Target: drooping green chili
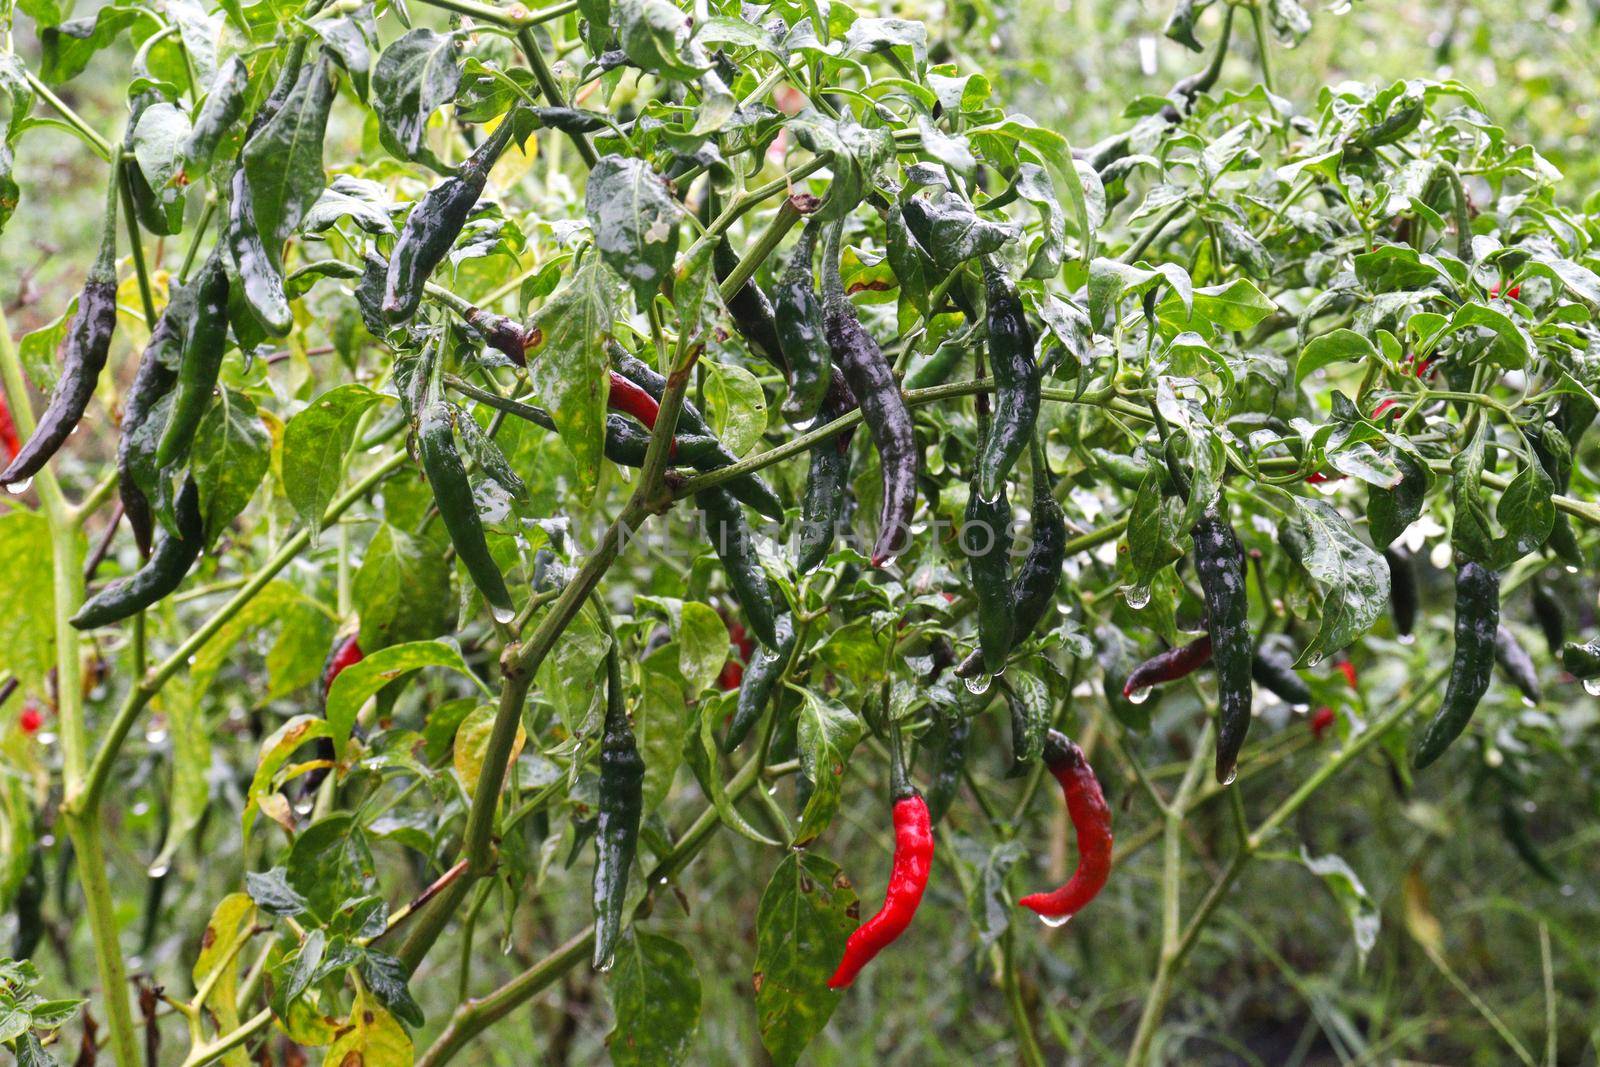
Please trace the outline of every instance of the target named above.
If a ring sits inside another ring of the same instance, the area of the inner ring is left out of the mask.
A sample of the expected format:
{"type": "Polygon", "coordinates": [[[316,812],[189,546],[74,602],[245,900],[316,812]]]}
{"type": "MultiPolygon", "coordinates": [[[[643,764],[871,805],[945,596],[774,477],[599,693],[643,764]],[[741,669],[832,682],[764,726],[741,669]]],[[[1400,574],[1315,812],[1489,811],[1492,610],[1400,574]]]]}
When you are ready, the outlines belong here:
{"type": "Polygon", "coordinates": [[[778,614],[771,582],[758,556],[750,529],[734,497],[724,486],[716,486],[695,494],[696,501],[705,516],[707,538],[721,561],[730,591],[743,610],[750,629],[767,649],[776,649],[780,646],[777,632],[778,614]]]}
{"type": "Polygon", "coordinates": [[[1559,655],[1566,638],[1566,626],[1565,613],[1560,604],[1545,583],[1536,580],[1533,585],[1531,596],[1531,604],[1535,620],[1539,626],[1553,657],[1559,655]]]}
{"type": "Polygon", "coordinates": [[[1308,708],[1311,701],[1310,690],[1294,669],[1295,657],[1280,645],[1264,643],[1256,651],[1251,664],[1251,676],[1255,682],[1295,708],[1308,708]]]}
{"type": "Polygon", "coordinates": [[[1229,785],[1235,776],[1237,759],[1250,725],[1252,700],[1251,667],[1254,654],[1248,622],[1248,594],[1243,565],[1244,556],[1234,531],[1215,503],[1205,509],[1192,531],[1196,575],[1204,595],[1219,697],[1216,773],[1217,781],[1229,785]]]}
{"type": "Polygon", "coordinates": [[[132,383],[124,397],[117,456],[118,488],[126,517],[141,555],[149,556],[154,532],[154,518],[148,498],[138,481],[135,470],[142,462],[153,464],[154,434],[141,433],[153,407],[172,390],[177,380],[177,366],[183,345],[184,328],[182,321],[193,299],[174,282],[169,302],[151,333],[132,383]]]}
{"type": "Polygon", "coordinates": [[[197,487],[192,479],[186,479],[174,502],[178,533],[163,530],[148,561],[133,575],[117,580],[86,602],[69,621],[78,630],[87,630],[118,622],[152,606],[177,589],[202,552],[204,541],[204,527],[197,487]]]}
{"type": "Polygon", "coordinates": [[[639,750],[625,704],[620,656],[614,640],[607,654],[607,693],[600,752],[598,819],[595,834],[595,863],[592,888],[595,933],[593,963],[597,970],[610,970],[624,922],[624,909],[630,870],[634,859],[643,805],[644,761],[639,750]]]}
{"type": "Polygon", "coordinates": [[[492,167],[509,143],[516,124],[514,115],[506,115],[497,127],[460,166],[455,174],[430,190],[412,206],[389,259],[382,308],[384,316],[393,324],[411,319],[420,303],[428,280],[452,247],[483,192],[492,167]]]}
{"type": "Polygon", "coordinates": [[[1569,642],[1563,647],[1561,655],[1563,668],[1575,678],[1581,681],[1588,681],[1600,677],[1600,638],[1584,644],[1569,642]]]}
{"type": "Polygon", "coordinates": [[[1538,703],[1541,698],[1541,688],[1537,669],[1529,654],[1512,631],[1502,623],[1496,629],[1494,641],[1495,661],[1505,676],[1522,694],[1531,703],[1538,703]]]}
{"type": "MultiPolygon", "coordinates": [[[[850,468],[850,444],[854,430],[848,430],[832,439],[819,442],[810,450],[808,475],[803,496],[796,565],[800,573],[807,573],[820,564],[832,550],[846,509],[850,468]]],[[[841,378],[835,375],[838,388],[830,389],[812,427],[818,427],[845,415],[857,405],[841,378]]]]}
{"type": "Polygon", "coordinates": [[[208,258],[199,277],[195,311],[182,346],[172,407],[154,459],[158,467],[167,467],[182,460],[188,453],[198,427],[212,401],[226,350],[229,288],[228,275],[218,250],[208,258]]]}
{"type": "MultiPolygon", "coordinates": [[[[782,521],[784,504],[765,482],[753,473],[730,479],[725,485],[735,498],[769,518],[782,521]]],[[[624,378],[640,386],[658,402],[665,393],[666,379],[652,368],[619,346],[612,346],[610,350],[614,365],[624,378]]],[[[697,406],[685,398],[681,406],[676,429],[680,433],[714,436],[697,406]]],[[[700,471],[712,471],[735,463],[738,459],[719,442],[714,452],[693,457],[678,453],[700,471]]]]}
{"type": "Polygon", "coordinates": [[[11,958],[18,960],[30,959],[42,938],[45,929],[43,907],[47,889],[43,859],[44,849],[36,842],[29,850],[31,856],[26,873],[17,887],[13,902],[15,929],[11,958]]]}
{"type": "Polygon", "coordinates": [[[781,407],[784,417],[794,424],[814,419],[822,403],[831,379],[832,357],[825,331],[821,301],[816,287],[813,265],[818,224],[813,221],[805,226],[787,268],[776,285],[775,323],[784,358],[789,368],[789,392],[781,407]]]}
{"type": "Polygon", "coordinates": [[[222,140],[238,123],[247,101],[249,71],[242,57],[235,55],[228,58],[217,70],[182,150],[186,169],[192,176],[198,176],[208,168],[222,140]]]}
{"type": "Polygon", "coordinates": [[[60,372],[47,404],[30,437],[0,475],[0,485],[12,485],[30,480],[56,454],[83,418],[107,358],[116,323],[116,231],[119,188],[115,166],[108,186],[98,250],[78,297],[77,307],[57,352],[60,372]]]}
{"type": "Polygon", "coordinates": [[[1503,797],[1500,804],[1500,826],[1503,834],[1519,858],[1540,878],[1552,884],[1560,884],[1561,878],[1534,842],[1529,832],[1526,820],[1511,797],[1503,797]]]}
{"type": "Polygon", "coordinates": [[[1419,770],[1433,763],[1466,728],[1489,685],[1495,661],[1495,638],[1499,623],[1499,574],[1474,561],[1466,561],[1457,569],[1454,634],[1455,643],[1450,674],[1443,703],[1421,732],[1413,759],[1414,766],[1419,770]]]}
{"type": "Polygon", "coordinates": [[[470,483],[455,443],[452,407],[440,398],[437,381],[430,383],[420,415],[417,436],[418,451],[442,521],[460,560],[474,584],[483,595],[497,621],[508,624],[515,615],[515,608],[503,575],[488,546],[470,483]]]}
{"type": "Polygon", "coordinates": [[[753,653],[741,679],[734,712],[722,743],[723,752],[731,752],[741,744],[763,715],[788,667],[797,643],[797,632],[792,614],[785,610],[775,622],[776,642],[773,646],[761,645],[753,653]]]}
{"type": "Polygon", "coordinates": [[[882,501],[878,532],[871,555],[873,567],[887,566],[908,544],[916,497],[916,479],[919,463],[911,416],[892,371],[879,346],[859,322],[843,288],[839,265],[843,218],[830,226],[823,256],[822,284],[825,329],[832,356],[862,411],[863,419],[879,454],[882,479],[882,501]]]}
{"type": "MultiPolygon", "coordinates": [[[[1572,466],[1571,446],[1566,435],[1555,422],[1545,421],[1536,434],[1530,434],[1529,439],[1535,458],[1553,482],[1555,493],[1565,493],[1570,485],[1572,466]]],[[[1568,517],[1564,512],[1557,511],[1547,543],[1557,556],[1570,566],[1581,566],[1585,560],[1568,517]]]]}
{"type": "Polygon", "coordinates": [[[968,756],[973,719],[963,714],[955,714],[940,722],[940,743],[935,750],[930,785],[925,795],[932,824],[937,825],[946,815],[960,788],[968,756]]]}
{"type": "Polygon", "coordinates": [[[1009,555],[1013,541],[1011,510],[1004,491],[993,501],[983,500],[974,477],[958,539],[962,551],[966,554],[969,577],[977,604],[978,646],[984,671],[993,674],[1002,671],[1012,645],[1013,607],[1009,570],[1009,555]]]}
{"type": "MultiPolygon", "coordinates": [[[[778,331],[774,309],[766,294],[758,287],[753,279],[748,279],[725,301],[734,328],[743,339],[751,353],[787,375],[789,368],[778,331]]],[[[727,280],[739,263],[739,257],[724,236],[713,251],[713,270],[719,284],[727,280]]],[[[714,205],[714,196],[708,194],[704,207],[709,211],[714,205]]]]}
{"type": "Polygon", "coordinates": [[[1384,549],[1383,555],[1388,565],[1390,574],[1390,606],[1396,633],[1403,638],[1410,636],[1414,629],[1419,601],[1419,593],[1415,561],[1410,552],[1396,543],[1384,549]]]}
{"type": "Polygon", "coordinates": [[[987,350],[995,387],[993,420],[978,459],[978,492],[987,500],[995,499],[1011,470],[1032,439],[1040,405],[1041,373],[1034,356],[1035,340],[1014,284],[994,257],[988,255],[982,260],[987,298],[987,350]]]}
{"type": "Polygon", "coordinates": [[[1032,441],[1033,479],[1031,546],[1019,568],[1013,587],[1013,645],[1020,643],[1031,634],[1054,604],[1066,555],[1067,528],[1064,514],[1053,494],[1048,465],[1042,447],[1036,438],[1032,441]]]}

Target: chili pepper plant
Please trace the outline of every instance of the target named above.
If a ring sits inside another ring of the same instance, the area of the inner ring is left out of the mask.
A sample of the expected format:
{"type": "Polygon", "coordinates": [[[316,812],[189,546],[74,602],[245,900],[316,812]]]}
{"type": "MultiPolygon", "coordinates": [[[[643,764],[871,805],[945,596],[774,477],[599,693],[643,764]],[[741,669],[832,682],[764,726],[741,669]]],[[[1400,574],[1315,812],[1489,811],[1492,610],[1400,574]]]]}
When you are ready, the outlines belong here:
{"type": "MultiPolygon", "coordinates": [[[[0,729],[1,1042],[22,1062],[430,1064],[754,1062],[868,1062],[877,1000],[966,997],[979,1025],[929,1020],[926,1038],[947,1055],[1045,1061],[1200,1062],[1217,1049],[1184,974],[1232,919],[1264,864],[1348,923],[1350,982],[1389,933],[1391,870],[1346,859],[1300,818],[1363,777],[1387,783],[1379,824],[1426,796],[1540,884],[1584,883],[1577,851],[1546,856],[1528,782],[1595,754],[1596,391],[1600,389],[1600,221],[1469,85],[1437,77],[1279,97],[1271,69],[1312,26],[1298,3],[1178,3],[1166,31],[1195,73],[1134,100],[1114,136],[1086,145],[1009,106],[991,53],[1004,11],[652,0],[239,0],[67,6],[2,3],[0,226],[52,197],[14,166],[50,139],[96,165],[103,209],[81,283],[1,317],[0,683],[10,708],[0,729]],[[116,108],[86,111],[76,87],[112,71],[116,108]],[[1096,980],[1118,954],[1134,994],[1096,980]]],[[[1406,920],[1427,952],[1408,966],[1452,976],[1438,924],[1408,881],[1406,920]]],[[[1579,1062],[1588,1012],[1550,1009],[1549,1062],[1579,1062]]],[[[1448,1027],[1414,1027],[1366,1046],[1451,1060],[1448,1027]]],[[[1499,1054],[1526,1058],[1537,1036],[1487,1008],[1499,1054]]],[[[1391,1023],[1376,1009],[1325,1039],[1342,1044],[1391,1023]]]]}

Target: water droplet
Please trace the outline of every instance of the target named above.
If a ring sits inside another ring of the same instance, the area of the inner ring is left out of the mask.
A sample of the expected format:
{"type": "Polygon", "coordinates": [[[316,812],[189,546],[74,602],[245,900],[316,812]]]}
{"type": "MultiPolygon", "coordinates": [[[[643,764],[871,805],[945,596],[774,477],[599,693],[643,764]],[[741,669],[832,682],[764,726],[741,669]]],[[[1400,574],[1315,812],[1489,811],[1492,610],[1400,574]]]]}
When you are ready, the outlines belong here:
{"type": "Polygon", "coordinates": [[[1583,685],[1587,693],[1594,696],[1600,696],[1600,678],[1592,678],[1584,680],[1583,685]]]}
{"type": "Polygon", "coordinates": [[[166,876],[170,868],[168,864],[164,862],[158,862],[150,865],[147,870],[148,876],[151,878],[158,879],[166,876]]]}
{"type": "Polygon", "coordinates": [[[1571,574],[1575,574],[1579,573],[1579,567],[1567,563],[1564,568],[1567,573],[1571,574]]]}
{"type": "Polygon", "coordinates": [[[136,816],[141,816],[145,814],[149,811],[149,805],[143,801],[139,801],[130,809],[132,814],[136,816]]]}
{"type": "Polygon", "coordinates": [[[9,493],[20,496],[26,493],[31,486],[33,478],[29,478],[7,484],[6,488],[9,493]]]}
{"type": "Polygon", "coordinates": [[[968,691],[976,695],[980,695],[988,691],[992,682],[992,677],[988,673],[980,673],[967,677],[964,682],[968,691]]]}
{"type": "Polygon", "coordinates": [[[1126,699],[1132,704],[1138,705],[1147,701],[1151,695],[1153,687],[1148,686],[1144,686],[1133,689],[1126,694],[1126,699]]]}
{"type": "Polygon", "coordinates": [[[313,802],[307,800],[299,802],[294,805],[294,810],[297,815],[303,817],[310,815],[314,807],[313,802]]]}
{"type": "Polygon", "coordinates": [[[38,743],[44,746],[53,746],[57,741],[57,734],[52,731],[41,731],[37,736],[38,743]]]}
{"type": "Polygon", "coordinates": [[[1073,916],[1069,914],[1057,916],[1052,916],[1040,914],[1039,918],[1044,925],[1051,928],[1059,928],[1067,924],[1073,916]]]}
{"type": "Polygon", "coordinates": [[[506,607],[491,607],[491,613],[496,622],[505,625],[509,625],[516,617],[517,613],[514,608],[508,606],[506,607]]]}
{"type": "Polygon", "coordinates": [[[1310,710],[1310,705],[1306,703],[1296,703],[1291,706],[1292,711],[1299,714],[1303,714],[1310,710]]]}
{"type": "Polygon", "coordinates": [[[146,740],[148,744],[157,745],[162,743],[167,739],[168,733],[164,727],[152,727],[146,731],[146,740]]]}
{"type": "Polygon", "coordinates": [[[1532,699],[1526,696],[1522,698],[1522,705],[1528,708],[1533,708],[1537,706],[1536,702],[1532,699]]]}
{"type": "Polygon", "coordinates": [[[1219,783],[1224,787],[1231,786],[1237,777],[1237,766],[1230,766],[1223,777],[1219,778],[1219,783]]]}
{"type": "Polygon", "coordinates": [[[601,962],[595,969],[602,973],[608,973],[613,969],[614,963],[614,956],[601,962]]]}
{"type": "Polygon", "coordinates": [[[1319,666],[1325,657],[1320,653],[1315,653],[1308,659],[1307,664],[1308,667],[1313,668],[1319,666]]]}
{"type": "Polygon", "coordinates": [[[1415,643],[1416,639],[1415,634],[1405,634],[1398,637],[1398,642],[1403,645],[1409,646],[1415,643]]]}
{"type": "Polygon", "coordinates": [[[1560,888],[1560,892],[1563,897],[1570,897],[1575,895],[1575,887],[1569,884],[1563,884],[1560,888]]]}
{"type": "Polygon", "coordinates": [[[1132,586],[1124,588],[1124,597],[1127,604],[1132,610],[1141,610],[1149,604],[1151,597],[1151,591],[1148,585],[1142,586],[1132,586]]]}

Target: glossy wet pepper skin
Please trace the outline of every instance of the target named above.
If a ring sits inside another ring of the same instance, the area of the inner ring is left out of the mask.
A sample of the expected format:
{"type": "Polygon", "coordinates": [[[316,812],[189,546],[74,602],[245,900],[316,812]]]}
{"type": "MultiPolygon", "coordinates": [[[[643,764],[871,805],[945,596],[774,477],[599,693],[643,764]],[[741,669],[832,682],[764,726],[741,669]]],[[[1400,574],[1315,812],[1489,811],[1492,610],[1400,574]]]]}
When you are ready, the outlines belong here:
{"type": "Polygon", "coordinates": [[[117,319],[116,232],[118,186],[114,167],[108,190],[98,253],[78,297],[77,309],[69,323],[58,352],[59,376],[34,431],[0,474],[0,485],[12,485],[32,479],[57,452],[83,419],[107,359],[117,319]]]}
{"type": "Polygon", "coordinates": [[[1097,778],[1080,748],[1060,732],[1052,729],[1047,735],[1044,754],[1046,766],[1062,788],[1069,816],[1074,826],[1078,852],[1078,864],[1068,882],[1053,891],[1030,894],[1021,898],[1017,903],[1046,918],[1061,920],[1070,918],[1090,903],[1103,888],[1111,868],[1113,844],[1111,812],[1097,778]]]}
{"type": "Polygon", "coordinates": [[[830,989],[842,989],[851,985],[864,967],[908,928],[922,899],[931,872],[934,853],[934,840],[928,807],[922,797],[913,790],[907,795],[895,797],[893,808],[895,847],[891,874],[882,907],[850,935],[841,962],[827,983],[830,989]]]}
{"type": "Polygon", "coordinates": [[[705,516],[707,538],[721,562],[730,591],[743,610],[750,629],[767,649],[776,649],[779,643],[777,633],[778,612],[771,583],[757,553],[750,529],[732,494],[721,485],[695,493],[696,502],[705,516]]]}
{"type": "Polygon", "coordinates": [[[945,817],[959,790],[967,761],[973,720],[966,715],[956,715],[944,724],[942,742],[936,751],[931,783],[925,795],[931,822],[935,826],[945,817]]]}
{"type": "Polygon", "coordinates": [[[1048,469],[1042,449],[1035,438],[1033,446],[1033,480],[1031,546],[1019,568],[1012,590],[1013,610],[1012,646],[1026,640],[1038,626],[1054,603],[1066,557],[1067,530],[1065,516],[1052,491],[1048,469]]]}
{"type": "Polygon", "coordinates": [[[1418,609],[1419,595],[1415,561],[1410,552],[1399,545],[1391,545],[1382,552],[1390,571],[1390,606],[1396,633],[1403,637],[1411,635],[1414,629],[1418,609]]]}
{"type": "Polygon", "coordinates": [[[153,552],[142,568],[132,575],[114,582],[85,603],[70,620],[75,629],[86,630],[112,624],[152,606],[177,589],[201,553],[204,541],[204,531],[198,491],[192,479],[186,479],[174,503],[179,534],[164,531],[157,540],[153,552]]]}
{"type": "Polygon", "coordinates": [[[225,354],[228,329],[229,280],[219,252],[207,260],[199,279],[195,313],[182,344],[171,410],[156,451],[155,460],[157,467],[167,467],[186,457],[201,422],[213,399],[225,354]]]}
{"type": "Polygon", "coordinates": [[[1594,640],[1584,644],[1569,642],[1563,647],[1561,656],[1563,668],[1574,677],[1580,680],[1589,680],[1600,676],[1600,640],[1594,640]]]}
{"type": "Polygon", "coordinates": [[[1294,657],[1279,647],[1263,644],[1256,652],[1252,660],[1252,679],[1258,684],[1292,706],[1301,707],[1309,706],[1312,696],[1310,690],[1294,669],[1294,657]]]}
{"type": "Polygon", "coordinates": [[[792,423],[808,421],[817,415],[831,381],[832,357],[825,329],[822,305],[816,288],[813,267],[817,231],[816,223],[807,225],[775,290],[774,322],[784,359],[788,366],[789,392],[782,405],[783,415],[792,423]]]}
{"type": "Polygon", "coordinates": [[[1192,529],[1195,571],[1204,596],[1219,696],[1216,779],[1225,784],[1231,781],[1251,720],[1253,646],[1248,624],[1248,595],[1244,570],[1244,556],[1233,529],[1216,505],[1209,506],[1192,529]]]}
{"type": "Polygon", "coordinates": [[[961,548],[966,556],[969,578],[977,604],[978,647],[984,670],[991,674],[1001,672],[1011,648],[1014,621],[1009,570],[1009,555],[1013,540],[1011,529],[1011,510],[1003,489],[998,498],[992,501],[983,500],[974,480],[969,496],[962,527],[959,532],[961,548]]]}
{"type": "Polygon", "coordinates": [[[1157,685],[1181,679],[1210,663],[1213,650],[1212,639],[1209,632],[1183,645],[1168,649],[1141,663],[1129,673],[1122,687],[1122,696],[1127,697],[1157,685]]]}
{"type": "Polygon", "coordinates": [[[775,644],[756,648],[745,666],[739,683],[735,709],[722,743],[723,752],[731,752],[743,742],[766,710],[791,660],[797,644],[797,632],[792,614],[786,610],[775,621],[775,644]]]}
{"type": "Polygon", "coordinates": [[[630,871],[635,855],[643,802],[644,764],[625,705],[619,655],[614,646],[607,657],[607,702],[601,739],[599,781],[599,807],[595,838],[596,857],[592,886],[595,929],[593,964],[599,970],[609,970],[624,923],[624,910],[630,871]]]}
{"type": "Polygon", "coordinates": [[[1537,670],[1529,654],[1511,630],[1502,623],[1495,629],[1494,649],[1496,662],[1506,679],[1512,683],[1529,702],[1538,703],[1542,694],[1537,670]]]}
{"type": "Polygon", "coordinates": [[[1035,341],[1016,288],[997,261],[991,255],[982,261],[987,299],[988,358],[995,385],[993,422],[978,457],[978,491],[987,500],[994,500],[1018,459],[1032,440],[1040,405],[1041,373],[1034,356],[1035,341]]]}
{"type": "Polygon", "coordinates": [[[474,584],[484,596],[497,620],[508,621],[514,614],[514,606],[503,576],[489,549],[470,483],[455,444],[452,412],[448,405],[435,397],[423,408],[417,433],[418,451],[441,518],[459,559],[474,584]]]}
{"type": "Polygon", "coordinates": [[[882,500],[878,533],[871,553],[872,565],[881,568],[893,560],[908,544],[916,497],[916,477],[919,464],[911,416],[893,372],[878,345],[860,323],[844,290],[838,266],[843,223],[842,219],[830,227],[823,255],[822,286],[825,330],[833,361],[838,365],[863,414],[863,420],[879,454],[882,479],[882,500]]]}
{"type": "MultiPolygon", "coordinates": [[[[853,431],[847,431],[830,440],[820,442],[810,450],[808,474],[803,497],[796,566],[801,573],[807,573],[820,564],[833,549],[837,531],[845,510],[850,468],[849,447],[853,431]]],[[[841,381],[839,390],[831,390],[822,405],[813,428],[823,425],[843,416],[855,407],[854,399],[841,381]]]]}
{"type": "Polygon", "coordinates": [[[1442,705],[1421,732],[1412,763],[1419,770],[1432,764],[1465,729],[1489,686],[1495,662],[1495,637],[1499,624],[1499,574],[1474,561],[1466,561],[1457,568],[1454,635],[1455,644],[1447,688],[1442,705]]]}
{"type": "MultiPolygon", "coordinates": [[[[172,390],[177,380],[177,364],[183,346],[182,327],[176,322],[180,308],[174,282],[174,294],[153,330],[143,353],[133,381],[124,397],[117,454],[118,488],[126,517],[141,555],[149,556],[156,524],[149,500],[136,479],[135,466],[142,461],[141,450],[150,450],[151,444],[139,434],[155,404],[172,390]]],[[[151,451],[145,451],[145,456],[153,457],[151,451]]]]}
{"type": "Polygon", "coordinates": [[[490,170],[509,143],[515,123],[513,115],[506,115],[488,138],[462,163],[456,174],[432,188],[412,206],[390,257],[385,282],[382,312],[390,322],[404,322],[414,315],[422,299],[428,279],[449,252],[485,188],[490,170]]]}

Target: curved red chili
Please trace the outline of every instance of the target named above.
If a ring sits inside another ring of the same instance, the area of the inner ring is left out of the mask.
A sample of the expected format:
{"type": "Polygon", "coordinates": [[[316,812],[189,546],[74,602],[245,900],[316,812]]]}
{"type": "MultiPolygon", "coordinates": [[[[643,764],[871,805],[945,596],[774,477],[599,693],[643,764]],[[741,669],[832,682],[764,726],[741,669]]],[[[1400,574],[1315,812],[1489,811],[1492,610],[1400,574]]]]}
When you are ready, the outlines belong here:
{"type": "Polygon", "coordinates": [[[659,405],[655,398],[642,388],[615,371],[611,371],[607,407],[631,416],[653,431],[659,412],[659,405]]]}
{"type": "Polygon", "coordinates": [[[893,810],[895,847],[892,871],[882,908],[851,934],[839,966],[827,984],[832,990],[849,987],[867,963],[902,934],[909,925],[921,901],[931,870],[934,846],[930,816],[926,804],[920,794],[912,788],[908,795],[897,797],[893,810]]]}
{"type": "Polygon", "coordinates": [[[1093,770],[1077,745],[1058,731],[1052,729],[1047,736],[1044,757],[1048,769],[1061,785],[1070,817],[1075,829],[1079,855],[1078,866],[1069,880],[1057,890],[1024,896],[1017,903],[1048,919],[1065,921],[1090,903],[1104,886],[1111,868],[1113,840],[1110,811],[1093,770]]]}
{"type": "Polygon", "coordinates": [[[1315,738],[1320,741],[1326,732],[1334,723],[1336,714],[1330,707],[1324,706],[1318,708],[1309,721],[1309,726],[1315,738]]]}
{"type": "Polygon", "coordinates": [[[359,645],[357,634],[351,634],[337,641],[325,664],[321,681],[321,686],[325,703],[327,694],[338,675],[364,658],[364,654],[359,645]]]}
{"type": "Polygon", "coordinates": [[[1123,696],[1127,697],[1138,691],[1148,689],[1157,684],[1178,680],[1206,665],[1212,658],[1212,641],[1208,633],[1185,645],[1167,650],[1138,665],[1128,676],[1123,688],[1123,696]]]}
{"type": "Polygon", "coordinates": [[[1351,689],[1358,689],[1358,677],[1356,669],[1352,661],[1347,658],[1337,661],[1335,667],[1341,672],[1351,689]]]}

